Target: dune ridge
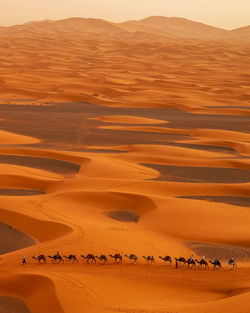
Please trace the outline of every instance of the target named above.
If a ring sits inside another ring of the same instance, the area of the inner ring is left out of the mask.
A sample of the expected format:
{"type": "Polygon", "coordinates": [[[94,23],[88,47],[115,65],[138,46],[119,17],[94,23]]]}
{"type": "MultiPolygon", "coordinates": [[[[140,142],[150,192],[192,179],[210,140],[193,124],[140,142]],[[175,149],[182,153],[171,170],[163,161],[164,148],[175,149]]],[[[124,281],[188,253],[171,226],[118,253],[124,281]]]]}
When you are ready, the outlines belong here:
{"type": "Polygon", "coordinates": [[[75,17],[57,21],[49,20],[28,22],[22,25],[17,25],[0,28],[0,33],[7,33],[9,34],[19,32],[31,32],[38,33],[47,32],[48,34],[52,34],[58,32],[65,34],[77,31],[81,34],[87,33],[107,35],[117,35],[121,36],[130,33],[147,33],[160,36],[183,38],[220,39],[230,37],[230,39],[239,37],[234,35],[239,35],[246,39],[246,35],[249,34],[249,26],[239,28],[231,30],[231,31],[197,22],[188,19],[175,17],[156,16],[152,16],[140,20],[136,20],[119,23],[110,22],[102,19],[75,17]]]}

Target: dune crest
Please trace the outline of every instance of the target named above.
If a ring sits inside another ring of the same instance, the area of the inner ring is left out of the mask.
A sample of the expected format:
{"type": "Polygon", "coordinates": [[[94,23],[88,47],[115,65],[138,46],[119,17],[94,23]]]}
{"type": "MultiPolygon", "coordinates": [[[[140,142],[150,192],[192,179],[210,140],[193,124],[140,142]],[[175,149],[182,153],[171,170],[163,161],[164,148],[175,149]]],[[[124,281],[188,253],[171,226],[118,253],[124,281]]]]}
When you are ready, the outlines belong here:
{"type": "Polygon", "coordinates": [[[0,131],[0,144],[6,145],[23,144],[33,144],[41,142],[38,139],[13,133],[1,130],[0,131]]]}

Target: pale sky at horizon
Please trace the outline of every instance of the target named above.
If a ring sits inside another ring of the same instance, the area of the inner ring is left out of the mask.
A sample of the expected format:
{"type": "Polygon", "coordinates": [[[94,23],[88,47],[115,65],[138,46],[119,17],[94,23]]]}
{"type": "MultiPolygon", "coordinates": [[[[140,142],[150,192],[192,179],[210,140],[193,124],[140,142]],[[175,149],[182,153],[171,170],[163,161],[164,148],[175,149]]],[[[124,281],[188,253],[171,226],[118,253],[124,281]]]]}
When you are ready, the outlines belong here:
{"type": "Polygon", "coordinates": [[[0,26],[6,26],[20,24],[31,21],[48,19],[55,20],[63,19],[71,17],[100,18],[114,22],[120,22],[137,19],[141,19],[150,16],[160,15],[169,17],[173,16],[178,17],[182,17],[207,24],[227,29],[232,29],[250,25],[250,0],[0,0],[0,26]]]}

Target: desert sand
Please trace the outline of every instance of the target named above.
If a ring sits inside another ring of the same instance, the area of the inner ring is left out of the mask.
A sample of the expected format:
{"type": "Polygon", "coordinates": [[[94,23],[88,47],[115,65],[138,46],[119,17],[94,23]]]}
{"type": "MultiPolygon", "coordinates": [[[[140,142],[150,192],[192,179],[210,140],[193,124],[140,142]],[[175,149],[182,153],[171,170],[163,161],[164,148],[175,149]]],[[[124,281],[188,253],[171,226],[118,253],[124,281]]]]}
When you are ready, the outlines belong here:
{"type": "Polygon", "coordinates": [[[9,27],[0,27],[0,232],[4,241],[0,246],[0,312],[42,313],[46,312],[65,313],[99,312],[154,313],[176,312],[181,313],[250,313],[250,84],[249,27],[228,31],[183,19],[152,17],[144,20],[116,24],[102,20],[74,18],[60,21],[35,22],[9,27]],[[187,257],[193,254],[199,259],[205,254],[209,260],[219,257],[222,262],[221,270],[195,270],[166,265],[158,256],[187,257]],[[107,264],[88,264],[79,256],[89,254],[135,254],[139,257],[138,264],[132,264],[125,258],[119,266],[109,256],[107,264]],[[47,264],[39,264],[33,257],[42,254],[53,256],[58,250],[61,256],[75,254],[79,260],[78,264],[65,260],[63,264],[53,264],[49,258],[47,264]],[[238,263],[238,270],[229,270],[226,262],[233,255],[238,263]],[[154,255],[156,259],[156,265],[146,264],[142,256],[154,255]],[[22,266],[23,255],[28,263],[22,266]]]}

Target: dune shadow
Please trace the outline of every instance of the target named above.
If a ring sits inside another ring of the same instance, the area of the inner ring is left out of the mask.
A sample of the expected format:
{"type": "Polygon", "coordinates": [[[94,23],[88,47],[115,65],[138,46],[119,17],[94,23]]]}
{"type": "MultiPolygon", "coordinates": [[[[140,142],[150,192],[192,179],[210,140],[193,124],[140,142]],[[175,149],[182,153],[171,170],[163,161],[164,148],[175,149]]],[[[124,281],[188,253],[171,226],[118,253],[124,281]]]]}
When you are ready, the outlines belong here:
{"type": "Polygon", "coordinates": [[[0,255],[3,254],[18,250],[36,244],[36,241],[31,237],[23,232],[22,232],[11,226],[2,222],[0,222],[0,234],[1,238],[0,245],[0,255]]]}
{"type": "MultiPolygon", "coordinates": [[[[84,149],[84,146],[99,145],[119,145],[143,143],[148,144],[166,144],[167,141],[186,140],[192,137],[176,133],[171,134],[153,133],[147,132],[147,136],[142,132],[98,129],[99,126],[103,125],[103,122],[91,119],[107,115],[111,116],[114,115],[138,116],[146,118],[165,120],[170,128],[175,129],[190,129],[199,128],[229,130],[244,132],[250,132],[249,120],[248,116],[221,115],[207,114],[196,114],[166,107],[164,108],[132,108],[105,106],[90,103],[70,102],[66,103],[53,103],[47,106],[42,105],[38,106],[27,105],[19,103],[15,105],[0,104],[0,111],[1,115],[7,118],[1,122],[1,129],[7,131],[33,137],[42,141],[32,146],[39,147],[53,148],[63,147],[63,149],[84,149]]],[[[158,127],[164,127],[163,123],[158,127]]]]}
{"type": "Polygon", "coordinates": [[[26,156],[12,155],[0,155],[0,163],[6,164],[10,164],[34,168],[42,170],[45,170],[59,174],[65,174],[70,175],[78,173],[80,169],[80,165],[77,164],[72,162],[64,161],[56,159],[39,157],[26,156]]]}
{"type": "Polygon", "coordinates": [[[130,211],[110,211],[106,213],[107,216],[115,220],[122,222],[132,222],[137,223],[139,221],[140,217],[139,215],[134,212],[130,211]]]}
{"type": "MultiPolygon", "coordinates": [[[[0,294],[13,297],[14,299],[3,299],[3,302],[7,303],[7,307],[13,309],[8,311],[2,311],[5,313],[27,313],[34,312],[32,313],[48,312],[63,313],[64,311],[61,306],[59,302],[57,297],[55,283],[49,278],[45,276],[32,274],[16,273],[6,273],[1,276],[0,285],[0,294]],[[16,306],[13,306],[15,303],[15,298],[19,298],[23,299],[21,302],[17,300],[16,306]]],[[[1,311],[1,307],[0,305],[0,313],[1,311]]]]}
{"type": "Polygon", "coordinates": [[[185,244],[190,248],[198,255],[203,256],[203,255],[210,259],[214,259],[216,257],[224,261],[228,261],[232,256],[237,260],[248,260],[250,257],[250,249],[248,248],[237,246],[229,246],[216,244],[197,242],[186,242],[185,244]]]}
{"type": "Polygon", "coordinates": [[[15,297],[7,296],[0,296],[0,312],[3,313],[32,313],[25,302],[21,299],[15,297]]]}
{"type": "Polygon", "coordinates": [[[211,202],[222,203],[229,204],[237,206],[250,207],[250,197],[236,196],[219,196],[209,195],[206,195],[202,196],[177,196],[176,198],[184,199],[203,200],[211,202]]]}
{"type": "Polygon", "coordinates": [[[250,171],[241,169],[229,168],[210,167],[180,166],[165,165],[155,164],[151,164],[143,163],[142,165],[152,168],[158,171],[160,175],[152,180],[165,181],[195,183],[197,182],[202,183],[246,183],[250,181],[250,171]]]}
{"type": "Polygon", "coordinates": [[[46,193],[43,191],[38,190],[34,190],[16,189],[4,188],[0,188],[0,196],[32,196],[44,194],[46,193]]]}
{"type": "MultiPolygon", "coordinates": [[[[44,242],[64,236],[72,232],[72,228],[68,225],[56,222],[49,221],[36,219],[23,214],[7,210],[0,208],[0,219],[2,222],[7,224],[7,228],[11,225],[13,229],[18,229],[21,233],[22,231],[28,234],[40,242],[44,242]]],[[[16,237],[14,237],[14,241],[19,241],[18,236],[14,234],[16,237]]],[[[35,243],[35,241],[27,241],[31,244],[26,245],[28,246],[35,243]]],[[[3,225],[3,231],[6,230],[6,226],[3,225]]],[[[6,249],[8,249],[8,245],[6,242],[6,249]]]]}

